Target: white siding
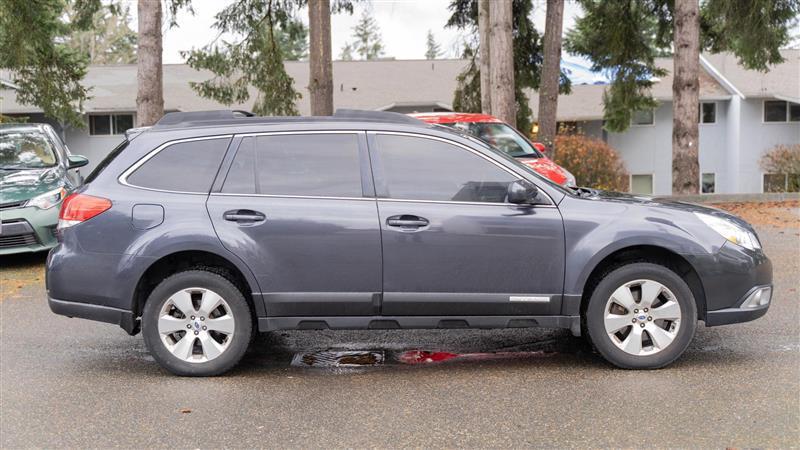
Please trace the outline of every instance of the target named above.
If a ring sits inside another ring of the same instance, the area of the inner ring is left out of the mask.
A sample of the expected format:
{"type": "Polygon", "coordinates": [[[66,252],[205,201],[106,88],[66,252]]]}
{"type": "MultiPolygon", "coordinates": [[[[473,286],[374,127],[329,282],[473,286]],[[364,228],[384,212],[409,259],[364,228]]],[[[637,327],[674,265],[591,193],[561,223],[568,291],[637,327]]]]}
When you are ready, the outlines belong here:
{"type": "Polygon", "coordinates": [[[671,103],[662,103],[655,111],[654,125],[632,126],[624,133],[607,133],[607,143],[619,152],[629,173],[634,174],[654,174],[654,195],[666,195],[671,193],[671,130],[672,126],[671,103]]]}
{"type": "Polygon", "coordinates": [[[125,139],[123,135],[90,136],[88,126],[82,129],[68,128],[64,129],[65,140],[72,154],[83,155],[89,159],[89,164],[85,167],[80,169],[82,175],[87,176],[99,162],[114,148],[125,139]]]}
{"type": "Polygon", "coordinates": [[[778,144],[800,144],[800,122],[768,123],[763,123],[763,99],[752,98],[741,101],[741,118],[739,130],[740,153],[739,158],[739,192],[757,193],[762,191],[762,180],[763,172],[759,165],[759,161],[763,154],[778,144]]]}

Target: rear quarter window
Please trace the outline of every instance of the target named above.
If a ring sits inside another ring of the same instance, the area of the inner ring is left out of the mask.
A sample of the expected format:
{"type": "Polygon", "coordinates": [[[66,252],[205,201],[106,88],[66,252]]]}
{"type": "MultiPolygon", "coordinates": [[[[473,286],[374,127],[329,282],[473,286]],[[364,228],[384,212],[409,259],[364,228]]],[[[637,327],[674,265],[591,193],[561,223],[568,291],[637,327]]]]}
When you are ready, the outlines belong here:
{"type": "Polygon", "coordinates": [[[198,193],[208,193],[224,156],[231,138],[225,138],[207,139],[170,144],[148,159],[125,179],[128,184],[139,187],[159,190],[198,193]]]}

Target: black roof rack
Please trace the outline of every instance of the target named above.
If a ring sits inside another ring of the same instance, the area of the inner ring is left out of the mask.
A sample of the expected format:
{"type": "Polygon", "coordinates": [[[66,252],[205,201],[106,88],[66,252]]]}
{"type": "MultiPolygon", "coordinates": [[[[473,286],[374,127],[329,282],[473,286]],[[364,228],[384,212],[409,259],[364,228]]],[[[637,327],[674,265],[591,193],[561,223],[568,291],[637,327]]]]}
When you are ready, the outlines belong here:
{"type": "Polygon", "coordinates": [[[176,125],[192,122],[215,121],[240,118],[245,117],[254,117],[255,115],[251,112],[239,110],[211,110],[207,111],[177,112],[166,113],[155,125],[157,126],[176,125]]]}
{"type": "Polygon", "coordinates": [[[391,112],[348,109],[337,109],[333,116],[289,116],[285,117],[275,116],[256,116],[251,112],[235,110],[222,110],[183,112],[172,112],[166,114],[152,127],[156,129],[163,128],[241,124],[278,123],[293,122],[326,122],[361,121],[418,125],[425,125],[425,122],[403,114],[391,112]]]}
{"type": "Polygon", "coordinates": [[[393,112],[368,110],[346,109],[337,109],[332,117],[359,121],[363,120],[368,121],[411,124],[418,125],[425,122],[404,114],[393,112]]]}

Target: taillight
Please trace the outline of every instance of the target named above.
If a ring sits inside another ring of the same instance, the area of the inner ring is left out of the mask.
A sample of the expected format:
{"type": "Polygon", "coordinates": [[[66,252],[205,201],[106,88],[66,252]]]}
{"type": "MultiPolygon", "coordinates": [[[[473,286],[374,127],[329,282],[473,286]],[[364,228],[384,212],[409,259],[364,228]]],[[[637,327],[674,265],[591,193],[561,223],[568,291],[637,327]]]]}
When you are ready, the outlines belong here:
{"type": "Polygon", "coordinates": [[[67,228],[92,218],[111,208],[112,204],[110,200],[103,198],[82,194],[70,194],[64,201],[60,209],[58,228],[60,229],[67,228]]]}

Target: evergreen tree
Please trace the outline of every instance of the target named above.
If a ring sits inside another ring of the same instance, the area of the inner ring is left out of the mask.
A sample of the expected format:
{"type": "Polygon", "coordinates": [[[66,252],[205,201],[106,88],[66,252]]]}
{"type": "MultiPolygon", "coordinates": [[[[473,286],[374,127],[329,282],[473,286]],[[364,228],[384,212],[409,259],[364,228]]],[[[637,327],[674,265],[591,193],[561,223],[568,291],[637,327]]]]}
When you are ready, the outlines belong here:
{"type": "Polygon", "coordinates": [[[299,19],[293,18],[286,23],[285,27],[275,29],[275,37],[284,60],[287,61],[295,61],[307,59],[309,46],[308,37],[309,31],[307,26],[299,19]]]}
{"type": "Polygon", "coordinates": [[[64,19],[66,0],[3,0],[0,4],[0,69],[9,70],[11,81],[17,86],[16,99],[22,104],[34,105],[42,109],[45,115],[77,127],[85,127],[85,122],[81,115],[83,104],[89,96],[89,90],[81,85],[89,61],[86,55],[64,43],[76,31],[91,29],[93,15],[102,7],[100,0],[75,0],[74,13],[70,22],[64,19]]]}
{"type": "MultiPolygon", "coordinates": [[[[538,89],[543,60],[542,56],[541,37],[530,19],[533,4],[531,0],[512,0],[512,29],[514,56],[514,87],[516,106],[516,127],[527,135],[531,129],[531,111],[525,89],[538,89]]],[[[453,102],[454,108],[464,112],[481,112],[480,93],[480,69],[475,60],[479,43],[466,46],[463,57],[472,61],[459,76],[453,102]],[[477,98],[477,102],[472,101],[477,98]]],[[[458,28],[474,35],[478,29],[478,0],[451,0],[449,7],[452,13],[446,26],[458,28]]],[[[565,73],[561,72],[559,89],[561,93],[570,93],[570,83],[565,73]]]]}
{"type": "MultiPolygon", "coordinates": [[[[779,49],[791,41],[790,29],[797,23],[800,12],[800,0],[751,0],[744,2],[733,2],[726,0],[705,0],[699,6],[699,19],[686,22],[696,8],[685,9],[688,5],[682,2],[680,11],[676,11],[675,0],[630,0],[610,2],[599,0],[578,0],[586,13],[567,36],[567,50],[588,57],[593,63],[593,69],[607,71],[612,74],[612,84],[604,95],[606,128],[617,132],[626,131],[633,111],[654,108],[658,104],[650,95],[651,79],[667,74],[655,66],[655,57],[671,53],[676,44],[684,48],[687,32],[699,42],[699,49],[713,52],[730,51],[737,55],[742,65],[750,69],[766,70],[768,65],[783,62],[779,49]]],[[[673,96],[681,102],[673,102],[673,191],[684,193],[696,191],[699,166],[696,154],[699,137],[695,127],[685,126],[697,120],[696,100],[698,89],[699,64],[691,57],[675,52],[674,73],[673,96]]]]}
{"type": "Polygon", "coordinates": [[[190,86],[203,97],[210,98],[224,104],[243,103],[250,100],[250,86],[258,91],[251,110],[260,115],[298,115],[295,103],[301,96],[294,88],[294,79],[285,72],[283,53],[277,35],[280,29],[285,32],[291,27],[294,12],[299,5],[293,0],[238,0],[225,8],[215,16],[214,28],[221,33],[244,37],[237,42],[213,42],[200,49],[184,52],[188,63],[192,68],[210,70],[215,78],[201,82],[190,82],[190,86]]]}
{"type": "MultiPolygon", "coordinates": [[[[136,62],[137,33],[130,26],[131,18],[129,6],[124,5],[120,2],[115,2],[101,8],[93,15],[91,28],[87,30],[75,30],[66,38],[65,43],[71,48],[87,56],[90,64],[131,64],[136,62]]],[[[76,14],[74,1],[69,1],[65,12],[68,22],[73,22],[76,14]]]]}
{"type": "Polygon", "coordinates": [[[351,44],[346,42],[344,46],[341,48],[340,53],[339,59],[343,61],[351,61],[354,59],[353,54],[354,50],[354,46],[351,44]]]}
{"type": "Polygon", "coordinates": [[[382,56],[384,52],[384,48],[379,28],[377,23],[367,10],[364,10],[359,21],[353,28],[353,50],[364,60],[369,60],[378,58],[382,56]]]}
{"type": "Polygon", "coordinates": [[[431,30],[428,30],[427,34],[426,43],[426,47],[425,58],[431,60],[436,59],[442,55],[441,47],[436,41],[434,36],[431,30]]]}

